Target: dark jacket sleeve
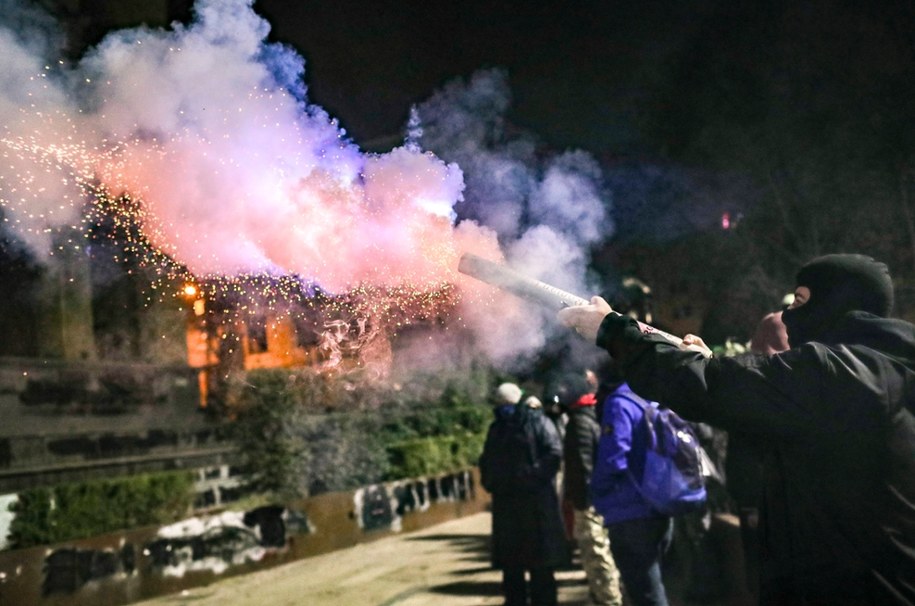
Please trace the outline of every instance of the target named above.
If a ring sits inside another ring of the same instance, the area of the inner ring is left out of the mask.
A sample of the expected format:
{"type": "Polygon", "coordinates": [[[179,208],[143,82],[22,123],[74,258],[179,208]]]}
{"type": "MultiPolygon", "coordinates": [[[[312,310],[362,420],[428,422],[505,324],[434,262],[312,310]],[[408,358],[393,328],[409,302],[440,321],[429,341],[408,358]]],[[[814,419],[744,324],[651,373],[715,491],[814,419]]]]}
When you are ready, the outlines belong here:
{"type": "Polygon", "coordinates": [[[565,495],[567,499],[571,501],[576,509],[582,510],[587,508],[589,503],[589,487],[596,454],[596,446],[600,432],[600,428],[594,416],[593,406],[590,410],[573,410],[567,429],[563,446],[565,467],[564,474],[565,495]]]}
{"type": "Polygon", "coordinates": [[[596,343],[607,350],[621,365],[625,378],[635,392],[645,398],[663,403],[688,420],[708,423],[726,429],[788,438],[800,435],[820,418],[826,416],[822,386],[829,373],[829,365],[822,351],[812,344],[772,356],[750,354],[729,358],[707,358],[696,352],[682,350],[657,335],[643,334],[634,320],[612,314],[603,321],[596,343]]]}
{"type": "Polygon", "coordinates": [[[494,480],[493,465],[497,463],[492,460],[492,443],[495,426],[493,422],[489,427],[481,456],[479,462],[481,483],[485,490],[491,493],[494,493],[494,480]]]}

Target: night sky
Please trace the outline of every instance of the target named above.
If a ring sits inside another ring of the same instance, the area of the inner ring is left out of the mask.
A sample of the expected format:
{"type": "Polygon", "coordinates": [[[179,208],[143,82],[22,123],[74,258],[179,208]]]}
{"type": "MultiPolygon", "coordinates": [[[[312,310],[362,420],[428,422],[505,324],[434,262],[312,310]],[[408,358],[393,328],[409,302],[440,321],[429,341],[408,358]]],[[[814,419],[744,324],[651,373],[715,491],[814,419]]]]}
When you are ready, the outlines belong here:
{"type": "MultiPolygon", "coordinates": [[[[541,179],[545,164],[572,147],[591,152],[606,179],[605,199],[615,224],[606,236],[615,246],[668,244],[699,232],[710,236],[702,248],[721,250],[719,266],[703,259],[683,272],[704,272],[725,291],[756,267],[766,272],[760,288],[784,282],[798,264],[822,252],[861,250],[885,259],[901,259],[893,269],[915,284],[915,230],[910,207],[915,191],[915,3],[890,1],[778,0],[763,3],[739,0],[653,1],[634,3],[603,1],[549,2],[522,1],[456,2],[400,0],[255,0],[254,9],[271,24],[270,40],[290,44],[305,60],[308,101],[325,109],[363,150],[383,153],[402,145],[411,105],[425,109],[446,84],[490,68],[505,68],[513,100],[505,130],[500,119],[487,124],[486,153],[503,161],[536,137],[541,145],[523,159],[525,173],[541,179]],[[719,226],[725,211],[736,220],[725,236],[719,226]]],[[[463,167],[466,185],[458,215],[490,225],[478,211],[492,199],[491,167],[477,165],[478,157],[460,157],[461,137],[435,142],[435,116],[426,115],[423,148],[463,167]]],[[[98,20],[81,13],[66,15],[83,44],[72,56],[100,41],[120,13],[114,0],[93,0],[79,8],[97,7],[98,20]]],[[[168,0],[168,18],[189,22],[191,0],[168,0]]],[[[636,252],[626,259],[605,262],[651,279],[636,252]]],[[[506,197],[524,207],[530,196],[506,197]]]]}
{"type": "Polygon", "coordinates": [[[879,147],[907,127],[915,66],[915,45],[911,34],[915,11],[911,2],[844,2],[832,0],[777,1],[764,3],[723,0],[623,2],[608,1],[538,2],[515,0],[480,2],[322,0],[307,2],[257,0],[254,8],[272,23],[272,39],[292,44],[305,58],[310,98],[336,116],[360,145],[388,150],[403,130],[410,104],[423,101],[446,82],[487,67],[507,68],[514,100],[510,120],[555,148],[581,147],[600,156],[670,157],[675,161],[706,163],[719,151],[708,149],[711,137],[729,138],[731,129],[797,128],[771,122],[785,118],[829,132],[859,118],[865,124],[856,136],[879,139],[879,147]]]}
{"type": "Polygon", "coordinates": [[[292,2],[281,0],[258,0],[254,8],[269,20],[273,28],[270,38],[293,45],[306,59],[306,77],[311,100],[328,109],[360,144],[371,147],[372,143],[391,146],[386,138],[401,135],[410,105],[423,100],[444,83],[487,67],[507,68],[514,99],[511,119],[516,125],[534,132],[546,143],[556,148],[581,147],[597,153],[640,144],[636,126],[645,103],[654,103],[652,87],[659,81],[664,64],[677,55],[717,3],[709,1],[685,3],[663,2],[541,2],[519,1],[468,2],[422,2],[397,0],[292,2]]]}

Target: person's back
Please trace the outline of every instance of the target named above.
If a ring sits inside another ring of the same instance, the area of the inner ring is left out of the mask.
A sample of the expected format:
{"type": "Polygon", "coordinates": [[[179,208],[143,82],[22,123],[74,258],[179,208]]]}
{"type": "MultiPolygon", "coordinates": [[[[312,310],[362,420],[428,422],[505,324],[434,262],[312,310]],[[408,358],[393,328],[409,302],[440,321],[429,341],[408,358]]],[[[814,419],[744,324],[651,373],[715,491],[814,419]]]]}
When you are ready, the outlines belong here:
{"type": "Polygon", "coordinates": [[[521,393],[516,386],[512,386],[511,403],[503,403],[495,409],[496,418],[490,426],[479,463],[482,484],[492,495],[492,565],[503,570],[503,586],[508,604],[526,604],[528,589],[525,580],[525,570],[530,572],[530,604],[555,605],[557,592],[553,570],[566,562],[567,553],[554,480],[561,461],[561,444],[555,427],[543,414],[520,403],[521,393]]]}
{"type": "Polygon", "coordinates": [[[611,550],[627,595],[635,606],[666,606],[668,602],[661,574],[661,559],[672,541],[673,519],[656,512],[641,494],[635,484],[634,478],[641,477],[648,445],[646,432],[638,431],[645,414],[645,407],[658,404],[645,401],[633,392],[626,383],[614,386],[603,403],[600,441],[591,480],[591,496],[595,509],[602,516],[609,532],[611,550]]]}
{"type": "Polygon", "coordinates": [[[502,405],[494,409],[495,420],[490,425],[480,462],[481,482],[485,489],[495,495],[523,495],[531,492],[533,481],[530,470],[534,460],[533,436],[525,425],[524,410],[520,405],[502,405]]]}
{"type": "Polygon", "coordinates": [[[569,420],[563,444],[564,466],[564,499],[571,504],[573,515],[573,532],[582,566],[586,573],[592,602],[599,605],[618,606],[622,604],[619,574],[611,553],[603,518],[591,504],[590,485],[601,432],[600,424],[596,416],[597,400],[594,393],[582,393],[569,407],[569,420]]]}
{"type": "MultiPolygon", "coordinates": [[[[761,535],[765,538],[761,556],[763,600],[774,604],[801,596],[827,601],[842,598],[847,603],[888,603],[876,598],[886,591],[897,592],[915,577],[915,391],[915,329],[910,325],[854,312],[822,340],[776,356],[768,364],[789,366],[804,377],[803,385],[793,379],[789,387],[796,410],[782,419],[779,439],[767,441],[764,462],[765,473],[761,535]]],[[[773,385],[787,385],[777,370],[766,373],[773,385]]],[[[910,586],[909,603],[915,602],[915,587],[910,586]]]]}

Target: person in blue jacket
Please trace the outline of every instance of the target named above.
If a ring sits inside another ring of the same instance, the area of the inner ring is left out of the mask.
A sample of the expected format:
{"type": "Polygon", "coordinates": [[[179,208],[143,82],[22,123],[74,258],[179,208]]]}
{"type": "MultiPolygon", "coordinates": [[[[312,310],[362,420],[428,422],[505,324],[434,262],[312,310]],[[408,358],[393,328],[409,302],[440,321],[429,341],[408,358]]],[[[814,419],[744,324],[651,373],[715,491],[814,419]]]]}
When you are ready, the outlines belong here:
{"type": "Polygon", "coordinates": [[[662,557],[669,547],[673,536],[673,519],[655,511],[639,493],[632,478],[641,475],[641,468],[648,445],[646,433],[635,431],[644,416],[645,406],[657,406],[656,402],[648,402],[633,393],[629,386],[611,370],[607,372],[601,389],[598,393],[602,406],[601,432],[591,480],[591,494],[594,507],[603,517],[608,530],[612,554],[620,573],[622,584],[631,604],[638,606],[667,606],[668,602],[661,574],[662,557]]]}

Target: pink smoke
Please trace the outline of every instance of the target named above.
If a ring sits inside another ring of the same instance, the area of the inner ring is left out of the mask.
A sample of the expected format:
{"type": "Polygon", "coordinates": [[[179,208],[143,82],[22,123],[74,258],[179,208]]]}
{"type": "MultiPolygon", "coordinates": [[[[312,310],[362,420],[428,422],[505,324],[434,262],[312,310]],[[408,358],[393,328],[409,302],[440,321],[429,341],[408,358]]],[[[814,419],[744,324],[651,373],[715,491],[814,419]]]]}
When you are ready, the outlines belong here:
{"type": "MultiPolygon", "coordinates": [[[[541,224],[506,235],[467,220],[455,225],[454,206],[463,199],[465,184],[462,168],[410,144],[383,154],[364,153],[346,135],[338,122],[304,96],[304,60],[287,47],[266,43],[270,25],[252,10],[253,0],[197,0],[195,22],[165,30],[138,29],[113,32],[74,66],[36,58],[37,48],[48,49],[48,44],[29,44],[0,25],[0,111],[3,151],[10,160],[0,167],[0,201],[8,219],[37,249],[48,248],[53,230],[72,227],[80,234],[86,221],[82,214],[87,194],[114,197],[129,193],[142,211],[138,219],[149,242],[197,276],[230,276],[255,273],[292,274],[315,281],[327,291],[341,292],[366,286],[403,289],[419,294],[455,284],[465,303],[456,319],[470,327],[482,348],[497,358],[535,349],[547,339],[541,320],[518,301],[457,272],[458,258],[467,251],[495,261],[504,258],[497,239],[502,236],[510,256],[527,262],[519,268],[571,290],[583,270],[581,247],[595,238],[576,224],[599,225],[604,213],[600,197],[580,167],[590,165],[579,155],[567,154],[540,179],[517,160],[472,145],[468,164],[493,181],[491,205],[477,217],[521,217],[521,195],[508,195],[512,189],[529,192],[530,216],[541,224]],[[515,187],[511,176],[524,173],[525,187],[515,187]],[[495,161],[512,170],[488,170],[495,161]]],[[[447,97],[434,106],[447,112],[447,97]]]]}

